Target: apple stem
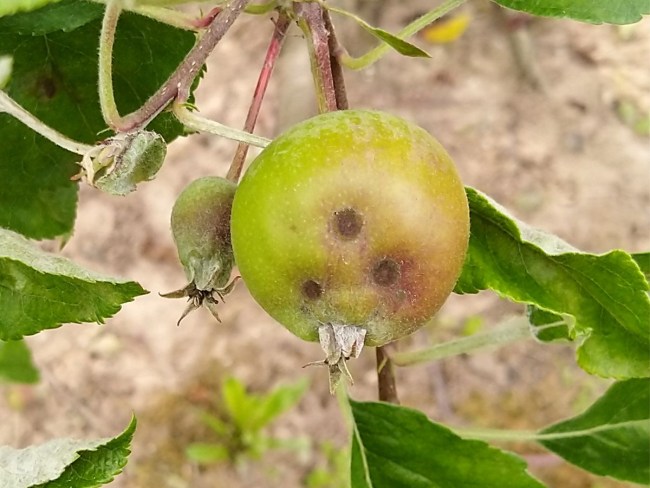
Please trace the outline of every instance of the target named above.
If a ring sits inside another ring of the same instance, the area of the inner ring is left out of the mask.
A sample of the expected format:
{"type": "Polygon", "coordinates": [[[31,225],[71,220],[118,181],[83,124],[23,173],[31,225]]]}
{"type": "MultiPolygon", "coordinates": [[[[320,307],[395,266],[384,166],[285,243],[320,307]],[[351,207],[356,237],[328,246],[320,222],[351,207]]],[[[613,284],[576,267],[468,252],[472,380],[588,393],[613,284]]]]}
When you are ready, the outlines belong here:
{"type": "MultiPolygon", "coordinates": [[[[255,127],[265,93],[277,59],[281,50],[286,34],[291,22],[289,18],[285,13],[281,13],[277,19],[272,37],[268,47],[262,69],[261,69],[243,129],[244,132],[252,133],[255,127]]],[[[238,145],[226,177],[230,181],[237,183],[240,177],[248,151],[249,145],[241,142],[238,145]]]]}
{"type": "Polygon", "coordinates": [[[328,10],[323,10],[323,18],[327,32],[329,33],[328,44],[329,56],[333,81],[334,94],[338,110],[347,110],[349,107],[343,72],[343,68],[339,60],[339,55],[343,50],[339,43],[335,33],[335,29],[328,10]]]}
{"type": "Polygon", "coordinates": [[[316,3],[294,3],[294,10],[298,17],[298,24],[307,39],[312,75],[314,81],[319,113],[323,113],[338,110],[338,106],[335,92],[329,42],[330,36],[325,23],[322,6],[316,3]]]}
{"type": "Polygon", "coordinates": [[[378,383],[378,400],[400,405],[400,403],[397,392],[396,383],[393,364],[387,350],[393,347],[393,344],[388,344],[376,348],[377,371],[378,383]]]}

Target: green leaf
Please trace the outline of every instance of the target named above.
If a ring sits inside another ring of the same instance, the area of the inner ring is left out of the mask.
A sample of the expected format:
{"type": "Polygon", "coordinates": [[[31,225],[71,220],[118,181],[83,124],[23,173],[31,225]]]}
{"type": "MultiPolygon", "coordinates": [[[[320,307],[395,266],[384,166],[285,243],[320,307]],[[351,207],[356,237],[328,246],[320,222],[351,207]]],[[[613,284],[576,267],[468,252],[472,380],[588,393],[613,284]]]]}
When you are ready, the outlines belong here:
{"type": "Polygon", "coordinates": [[[298,403],[306,391],[308,386],[308,381],[304,379],[294,384],[290,385],[279,386],[269,393],[261,397],[261,401],[250,422],[250,428],[254,431],[258,431],[267,425],[274,419],[298,403]]]}
{"type": "MultiPolygon", "coordinates": [[[[29,2],[36,8],[41,4],[50,4],[32,12],[22,13],[0,18],[0,32],[5,34],[42,35],[57,31],[69,32],[103,16],[104,9],[103,5],[76,0],[64,0],[59,3],[55,3],[50,0],[23,0],[29,2]]],[[[0,16],[2,11],[0,6],[0,16]]]]}
{"type": "Polygon", "coordinates": [[[627,24],[639,21],[642,15],[650,14],[650,0],[493,0],[502,6],[536,15],[543,16],[566,18],[597,24],[605,23],[620,24],[627,24]]]}
{"type": "Polygon", "coordinates": [[[382,29],[372,26],[356,15],[343,9],[333,7],[328,5],[327,8],[333,12],[339,13],[352,19],[359,24],[362,28],[381,41],[385,43],[404,56],[413,57],[424,57],[429,58],[430,56],[427,52],[403,39],[382,29]]]}
{"type": "Polygon", "coordinates": [[[211,443],[195,443],[188,446],[186,450],[186,455],[191,460],[200,463],[212,463],[227,460],[229,457],[229,453],[226,447],[222,445],[211,443]]]}
{"type": "MultiPolygon", "coordinates": [[[[17,102],[47,124],[73,139],[91,144],[109,136],[99,108],[97,82],[98,43],[101,19],[88,20],[103,10],[100,6],[79,1],[69,1],[47,7],[24,15],[20,24],[30,32],[49,33],[40,35],[18,35],[15,28],[7,29],[1,24],[15,17],[0,18],[0,55],[7,54],[13,56],[13,71],[6,91],[17,102]],[[35,20],[45,9],[78,9],[80,13],[67,18],[68,10],[56,17],[41,16],[50,23],[35,20]],[[70,33],[60,30],[75,27],[70,33]]],[[[49,238],[70,233],[74,225],[78,184],[69,179],[79,171],[80,156],[66,152],[35,133],[7,114],[0,113],[0,177],[4,188],[0,195],[0,226],[14,230],[34,239],[49,238]]],[[[125,114],[137,109],[163,83],[193,45],[195,39],[192,34],[134,14],[125,13],[120,19],[116,35],[114,54],[114,88],[119,109],[125,114]]],[[[160,134],[168,141],[183,133],[183,128],[170,113],[162,113],[148,128],[160,134]]]]}
{"type": "Polygon", "coordinates": [[[513,454],[496,449],[481,441],[462,439],[447,428],[431,421],[419,411],[384,403],[350,401],[354,424],[351,471],[351,488],[394,488],[398,487],[421,488],[444,487],[519,488],[543,488],[542,484],[527,473],[525,462],[513,454]]]}
{"type": "Polygon", "coordinates": [[[601,398],[582,414],[571,419],[563,421],[541,431],[541,443],[547,448],[572,463],[584,469],[599,475],[612,477],[645,485],[650,484],[650,379],[644,378],[614,383],[601,398]]]}
{"type": "Polygon", "coordinates": [[[124,432],[112,439],[87,440],[57,439],[43,444],[22,449],[16,449],[6,446],[0,446],[0,467],[9,467],[2,470],[0,478],[0,488],[94,488],[110,482],[125,467],[130,450],[130,445],[136,426],[136,420],[133,418],[124,432]]]}
{"type": "Polygon", "coordinates": [[[631,256],[637,264],[642,272],[646,276],[646,280],[650,280],[650,251],[645,253],[636,253],[631,255],[631,256]]]}
{"type": "Polygon", "coordinates": [[[581,367],[592,374],[620,379],[650,376],[650,300],[647,293],[648,285],[637,265],[627,253],[617,250],[601,255],[583,254],[555,236],[533,229],[509,216],[503,208],[475,189],[466,188],[470,206],[471,234],[468,255],[455,291],[459,293],[475,293],[481,290],[490,289],[512,300],[533,305],[552,314],[572,316],[569,333],[579,339],[578,362],[581,367]]]}
{"type": "Polygon", "coordinates": [[[244,385],[237,378],[231,377],[226,379],[222,387],[222,394],[226,408],[235,425],[242,431],[248,431],[250,423],[253,413],[257,407],[256,399],[247,393],[244,385]]]}
{"type": "Polygon", "coordinates": [[[19,383],[37,383],[39,380],[39,373],[32,361],[31,352],[23,340],[13,341],[0,341],[0,380],[19,383]]]}
{"type": "Polygon", "coordinates": [[[96,322],[100,323],[120,310],[121,305],[146,292],[140,285],[134,282],[115,279],[86,270],[68,259],[43,252],[20,235],[0,228],[0,323],[0,340],[11,340],[34,334],[42,330],[59,327],[62,323],[73,322],[96,322]]]}

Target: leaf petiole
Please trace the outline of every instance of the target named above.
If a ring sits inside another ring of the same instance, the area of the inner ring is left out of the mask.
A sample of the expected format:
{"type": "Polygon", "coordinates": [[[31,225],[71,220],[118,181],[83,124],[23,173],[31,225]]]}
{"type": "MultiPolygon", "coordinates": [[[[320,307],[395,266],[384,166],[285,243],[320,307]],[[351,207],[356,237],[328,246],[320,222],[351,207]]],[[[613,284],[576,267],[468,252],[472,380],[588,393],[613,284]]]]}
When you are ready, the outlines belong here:
{"type": "Polygon", "coordinates": [[[193,112],[183,103],[174,102],[172,106],[173,113],[182,124],[189,129],[201,132],[206,132],[251,145],[262,148],[267,146],[271,142],[269,139],[253,134],[235,129],[220,123],[201,116],[193,112]]]}
{"type": "MultiPolygon", "coordinates": [[[[446,0],[443,4],[438,7],[431,10],[409,24],[395,36],[401,39],[405,39],[415,34],[431,23],[463,4],[466,0],[446,0]]],[[[391,48],[388,44],[383,43],[365,54],[358,57],[353,57],[344,52],[340,54],[341,63],[347,67],[354,70],[361,70],[373,64],[386,54],[391,48]]]]}
{"type": "Polygon", "coordinates": [[[462,354],[478,350],[490,348],[521,340],[535,338],[534,331],[561,326],[565,325],[564,320],[533,329],[526,317],[516,317],[506,321],[504,326],[482,333],[437,344],[420,350],[394,353],[391,357],[394,364],[398,366],[412,366],[448,357],[462,354]]]}
{"type": "Polygon", "coordinates": [[[50,127],[37,118],[12,99],[5,91],[0,90],[0,112],[4,112],[14,117],[34,131],[64,149],[77,154],[84,155],[94,148],[93,146],[82,143],[69,138],[50,127]]]}

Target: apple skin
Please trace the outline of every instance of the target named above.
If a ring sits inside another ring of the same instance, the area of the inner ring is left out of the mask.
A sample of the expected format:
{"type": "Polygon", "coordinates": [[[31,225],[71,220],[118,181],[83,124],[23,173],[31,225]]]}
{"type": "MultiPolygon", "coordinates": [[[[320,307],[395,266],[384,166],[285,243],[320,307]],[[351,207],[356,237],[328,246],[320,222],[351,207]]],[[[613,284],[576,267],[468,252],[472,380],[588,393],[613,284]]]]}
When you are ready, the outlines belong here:
{"type": "Polygon", "coordinates": [[[353,325],[366,330],[365,345],[380,346],[411,333],[423,325],[437,312],[452,290],[460,274],[468,245],[469,213],[465,192],[453,162],[439,142],[424,130],[396,116],[374,111],[350,110],[322,114],[298,124],[277,138],[259,154],[243,177],[234,197],[231,219],[231,236],[235,259],[241,275],[254,299],[276,320],[305,341],[318,341],[318,327],[323,324],[353,325]]]}
{"type": "Polygon", "coordinates": [[[181,192],[174,205],[171,216],[171,227],[178,254],[188,280],[200,291],[220,290],[224,288],[230,276],[234,263],[230,239],[230,212],[236,188],[234,183],[216,176],[207,176],[193,181],[181,192]]]}

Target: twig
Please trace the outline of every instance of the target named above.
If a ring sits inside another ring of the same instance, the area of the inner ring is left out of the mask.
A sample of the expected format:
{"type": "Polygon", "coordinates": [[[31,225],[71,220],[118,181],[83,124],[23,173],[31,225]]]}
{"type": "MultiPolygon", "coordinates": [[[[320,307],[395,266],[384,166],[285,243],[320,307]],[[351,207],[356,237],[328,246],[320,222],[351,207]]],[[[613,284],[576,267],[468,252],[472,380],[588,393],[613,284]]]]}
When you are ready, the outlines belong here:
{"type": "Polygon", "coordinates": [[[95,147],[71,139],[64,135],[53,129],[29,112],[10,97],[4,91],[0,90],[0,113],[5,112],[11,115],[30,128],[55,144],[69,151],[77,154],[84,155],[95,147]]]}
{"type": "MultiPolygon", "coordinates": [[[[246,132],[252,133],[254,129],[265,93],[278,56],[284,41],[286,33],[290,25],[290,19],[285,13],[281,13],[276,22],[272,38],[268,47],[263,66],[259,76],[252,100],[243,129],[246,132]]],[[[237,182],[241,174],[248,150],[249,145],[240,141],[226,177],[229,181],[237,182]]]]}
{"type": "Polygon", "coordinates": [[[142,107],[121,119],[119,124],[115,129],[123,132],[127,132],[143,128],[173,100],[178,99],[181,103],[186,101],[189,95],[191,85],[209,55],[232,25],[249,0],[232,0],[217,16],[177,68],[159,90],[146,101],[142,107]]]}
{"type": "Polygon", "coordinates": [[[338,110],[329,50],[329,35],[324,20],[322,6],[316,3],[294,3],[294,9],[298,17],[298,24],[307,38],[312,74],[315,84],[318,107],[320,113],[338,110]]]}
{"type": "Polygon", "coordinates": [[[391,403],[398,404],[400,403],[397,393],[393,364],[387,350],[392,347],[392,343],[387,345],[376,348],[377,371],[378,383],[378,394],[379,400],[391,403]]]}

